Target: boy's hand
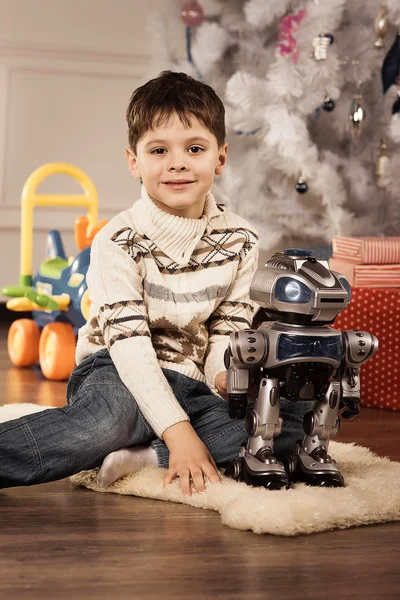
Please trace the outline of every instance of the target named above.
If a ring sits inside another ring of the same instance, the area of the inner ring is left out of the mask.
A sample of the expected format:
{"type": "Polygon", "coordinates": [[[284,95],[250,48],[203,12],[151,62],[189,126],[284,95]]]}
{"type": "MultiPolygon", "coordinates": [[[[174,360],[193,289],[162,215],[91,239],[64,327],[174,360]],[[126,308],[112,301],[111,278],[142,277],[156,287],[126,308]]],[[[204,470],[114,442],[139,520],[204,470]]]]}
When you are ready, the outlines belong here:
{"type": "Polygon", "coordinates": [[[191,490],[190,479],[192,479],[194,486],[198,492],[203,492],[205,488],[204,479],[204,474],[211,482],[216,483],[220,481],[216,465],[206,446],[202,442],[189,422],[184,421],[176,424],[167,429],[163,434],[163,438],[170,451],[169,468],[163,482],[164,487],[172,482],[175,477],[179,476],[182,492],[187,496],[191,496],[191,490]]]}
{"type": "Polygon", "coordinates": [[[215,376],[215,386],[219,394],[225,399],[227,399],[228,395],[227,394],[227,376],[226,371],[222,371],[215,376]]]}

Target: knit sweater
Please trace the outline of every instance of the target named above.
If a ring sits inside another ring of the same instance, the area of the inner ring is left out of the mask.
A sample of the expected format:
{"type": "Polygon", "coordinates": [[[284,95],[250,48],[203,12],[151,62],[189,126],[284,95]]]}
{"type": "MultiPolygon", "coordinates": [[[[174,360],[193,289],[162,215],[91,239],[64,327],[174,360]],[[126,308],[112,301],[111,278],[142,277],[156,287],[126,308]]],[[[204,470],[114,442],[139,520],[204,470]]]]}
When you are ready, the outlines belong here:
{"type": "Polygon", "coordinates": [[[79,331],[76,357],[77,363],[102,348],[107,348],[121,379],[135,399],[142,413],[160,438],[166,429],[189,418],[174,395],[161,368],[174,370],[194,379],[204,381],[216,393],[214,382],[216,374],[225,370],[223,358],[231,333],[251,326],[253,305],[249,297],[250,283],[258,262],[258,236],[245,220],[216,203],[211,191],[207,196],[202,217],[198,219],[184,218],[167,213],[157,206],[142,187],[141,198],[129,209],[118,214],[93,239],[87,279],[91,303],[89,320],[79,331]]]}

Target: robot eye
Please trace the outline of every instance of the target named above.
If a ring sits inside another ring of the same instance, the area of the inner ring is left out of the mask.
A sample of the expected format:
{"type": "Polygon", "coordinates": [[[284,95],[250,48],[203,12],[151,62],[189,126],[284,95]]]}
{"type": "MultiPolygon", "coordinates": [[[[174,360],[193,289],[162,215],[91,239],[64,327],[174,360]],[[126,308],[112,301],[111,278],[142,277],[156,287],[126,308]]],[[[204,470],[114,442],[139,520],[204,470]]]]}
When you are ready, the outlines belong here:
{"type": "Polygon", "coordinates": [[[281,277],[277,282],[275,288],[275,295],[276,299],[282,302],[303,303],[307,303],[311,301],[312,297],[311,290],[303,283],[295,279],[288,277],[281,277]]]}
{"type": "Polygon", "coordinates": [[[348,298],[349,302],[350,302],[352,294],[352,290],[350,285],[346,278],[344,277],[340,277],[339,280],[343,288],[347,291],[348,295],[348,298]]]}

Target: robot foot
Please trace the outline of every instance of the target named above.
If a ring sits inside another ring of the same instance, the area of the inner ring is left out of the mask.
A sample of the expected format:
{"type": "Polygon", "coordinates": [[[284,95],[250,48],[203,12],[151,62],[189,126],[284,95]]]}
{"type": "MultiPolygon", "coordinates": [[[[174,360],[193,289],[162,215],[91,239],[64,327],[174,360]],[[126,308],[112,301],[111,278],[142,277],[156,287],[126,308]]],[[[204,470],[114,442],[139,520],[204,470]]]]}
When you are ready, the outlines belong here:
{"type": "Polygon", "coordinates": [[[269,490],[278,490],[284,488],[288,488],[290,484],[286,471],[280,463],[275,464],[273,469],[267,467],[268,466],[252,456],[247,461],[245,456],[237,459],[233,459],[228,465],[225,475],[237,481],[245,482],[246,484],[258,487],[264,487],[269,490]]]}
{"type": "Polygon", "coordinates": [[[303,451],[300,443],[298,443],[295,454],[288,457],[283,461],[285,468],[292,483],[303,482],[310,486],[325,487],[344,487],[344,479],[337,466],[336,462],[329,456],[324,448],[320,448],[309,455],[303,451]]]}

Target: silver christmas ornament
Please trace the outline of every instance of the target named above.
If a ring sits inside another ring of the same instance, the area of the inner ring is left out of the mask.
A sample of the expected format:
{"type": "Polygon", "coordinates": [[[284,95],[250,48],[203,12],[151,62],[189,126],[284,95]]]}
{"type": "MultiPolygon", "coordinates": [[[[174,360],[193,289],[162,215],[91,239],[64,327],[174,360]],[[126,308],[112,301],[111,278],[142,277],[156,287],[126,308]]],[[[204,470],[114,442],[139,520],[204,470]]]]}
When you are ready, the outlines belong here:
{"type": "Polygon", "coordinates": [[[316,61],[326,60],[329,46],[333,43],[333,37],[331,34],[327,34],[323,35],[322,34],[313,39],[313,44],[314,52],[313,56],[316,61]]]}

